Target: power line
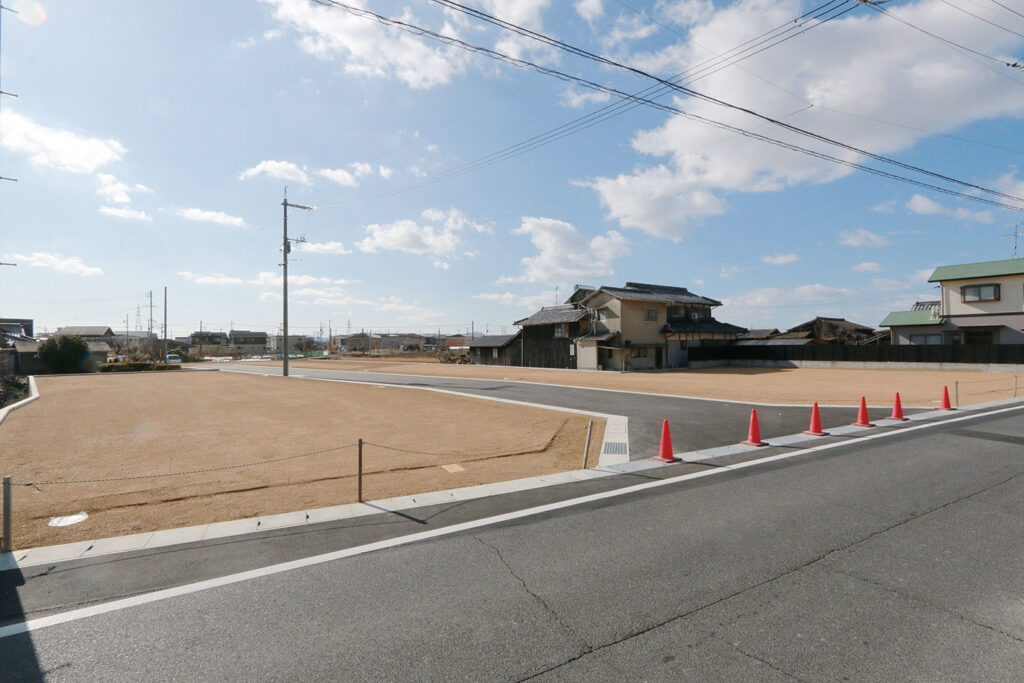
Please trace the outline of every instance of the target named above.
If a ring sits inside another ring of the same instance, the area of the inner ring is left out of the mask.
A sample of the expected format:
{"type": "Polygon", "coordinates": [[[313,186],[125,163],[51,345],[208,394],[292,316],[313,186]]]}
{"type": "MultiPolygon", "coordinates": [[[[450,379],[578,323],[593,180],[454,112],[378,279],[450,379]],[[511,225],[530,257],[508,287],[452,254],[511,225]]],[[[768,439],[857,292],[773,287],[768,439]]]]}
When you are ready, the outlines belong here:
{"type": "MultiPolygon", "coordinates": [[[[995,62],[1001,65],[1013,68],[1014,65],[991,55],[983,53],[924,29],[898,16],[887,11],[883,8],[870,3],[864,2],[869,8],[889,18],[926,35],[945,44],[953,49],[960,51],[963,55],[977,62],[976,58],[969,56],[972,54],[995,62]]],[[[997,71],[982,63],[983,66],[1016,84],[1022,84],[1001,71],[997,71]]],[[[857,0],[862,2],[865,0],[857,0]]]]}
{"type": "Polygon", "coordinates": [[[1024,18],[1024,14],[1016,11],[1009,7],[1008,7],[997,0],[990,0],[995,4],[1020,17],[1024,18]]]}
{"type": "MultiPolygon", "coordinates": [[[[797,152],[844,166],[969,200],[1015,211],[1024,211],[1024,207],[1012,205],[940,186],[855,162],[768,136],[689,112],[589,80],[502,53],[395,19],[391,19],[362,8],[349,6],[336,0],[313,0],[319,3],[328,3],[356,15],[400,28],[420,36],[427,36],[512,65],[533,69],[541,73],[577,83],[585,87],[656,108],[677,115],[797,152]]],[[[687,94],[694,93],[695,97],[746,113],[789,130],[856,153],[945,181],[1018,202],[1024,202],[1022,198],[937,173],[863,150],[799,128],[739,106],[730,104],[608,59],[594,56],[598,61],[611,64],[655,80],[687,94]]],[[[440,0],[433,0],[445,5],[454,4],[440,0]]],[[[575,51],[584,52],[577,47],[575,51]]]]}
{"type": "Polygon", "coordinates": [[[1017,36],[1024,38],[1024,34],[1012,30],[1008,28],[984,18],[977,14],[953,4],[947,0],[939,0],[944,4],[979,20],[987,24],[1017,36]]]}
{"type": "Polygon", "coordinates": [[[658,82],[672,89],[703,101],[747,114],[778,126],[790,132],[805,136],[882,162],[1003,198],[1024,201],[1023,199],[981,186],[893,159],[778,120],[748,108],[725,101],[659,77],[642,70],[590,52],[586,50],[520,26],[450,0],[431,0],[437,4],[450,8],[517,34],[606,66],[615,67],[658,82]]]}
{"type": "MultiPolygon", "coordinates": [[[[622,115],[643,104],[620,99],[615,102],[522,141],[447,170],[442,173],[385,192],[374,194],[372,198],[383,198],[422,188],[461,176],[532,151],[622,115]]],[[[742,56],[743,48],[752,49],[763,45],[767,41],[801,28],[795,35],[802,34],[858,7],[857,3],[838,14],[826,15],[837,8],[829,8],[841,0],[831,0],[795,18],[758,35],[723,53],[717,54],[672,77],[673,81],[687,76],[686,82],[692,82],[709,76],[795,36],[791,35],[753,53],[742,56]],[[821,19],[806,28],[802,28],[808,21],[821,19]],[[707,64],[716,67],[713,71],[706,72],[707,64]],[[798,24],[802,18],[806,20],[804,24],[798,24]]],[[[670,91],[663,86],[653,85],[634,94],[659,96],[670,91]]],[[[317,206],[323,208],[349,204],[371,198],[364,196],[341,202],[317,206]]],[[[803,101],[803,99],[768,81],[772,85],[803,101]]],[[[842,0],[840,7],[850,3],[842,0]]]]}

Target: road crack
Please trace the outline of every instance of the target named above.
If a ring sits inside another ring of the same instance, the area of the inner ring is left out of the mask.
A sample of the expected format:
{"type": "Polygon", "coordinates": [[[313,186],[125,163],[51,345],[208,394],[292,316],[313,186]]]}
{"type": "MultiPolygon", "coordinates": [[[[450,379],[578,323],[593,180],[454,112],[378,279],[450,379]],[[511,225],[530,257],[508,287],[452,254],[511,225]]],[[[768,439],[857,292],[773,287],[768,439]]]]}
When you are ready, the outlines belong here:
{"type": "Polygon", "coordinates": [[[585,638],[563,620],[561,616],[537,593],[531,589],[522,577],[514,571],[498,547],[486,541],[479,536],[473,535],[474,539],[491,550],[513,578],[521,585],[522,589],[544,608],[561,627],[566,632],[581,644],[581,655],[591,651],[592,647],[585,638]]]}
{"type": "MultiPolygon", "coordinates": [[[[682,613],[666,618],[648,626],[629,632],[618,638],[592,647],[588,650],[577,654],[560,663],[524,678],[520,682],[532,679],[557,670],[593,653],[623,643],[671,624],[790,576],[819,563],[827,569],[833,569],[822,562],[835,554],[863,544],[875,538],[928,515],[935,513],[996,488],[1004,484],[1024,476],[1024,472],[1019,472],[995,483],[919,513],[913,514],[882,529],[873,532],[861,538],[822,553],[792,568],[784,570],[762,581],[753,584],[682,613]]],[[[763,660],[741,650],[734,644],[720,638],[742,654],[757,660],[772,668],[790,676],[796,677],[763,660]]],[[[1014,640],[1021,640],[1010,635],[1014,640]]]]}

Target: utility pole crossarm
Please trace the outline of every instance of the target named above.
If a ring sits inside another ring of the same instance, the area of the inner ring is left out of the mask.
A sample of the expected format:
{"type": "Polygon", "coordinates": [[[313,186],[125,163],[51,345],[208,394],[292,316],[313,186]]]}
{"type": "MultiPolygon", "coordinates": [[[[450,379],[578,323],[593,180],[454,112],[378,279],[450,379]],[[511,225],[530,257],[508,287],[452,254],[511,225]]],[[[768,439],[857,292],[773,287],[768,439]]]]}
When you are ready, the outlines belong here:
{"type": "Polygon", "coordinates": [[[289,376],[288,313],[288,269],[288,255],[291,249],[291,242],[305,242],[305,238],[289,238],[287,230],[288,208],[295,208],[312,211],[314,207],[291,203],[287,199],[287,187],[285,187],[282,204],[283,210],[283,240],[282,245],[283,259],[281,265],[283,269],[282,285],[283,289],[282,297],[283,301],[282,350],[283,376],[289,376]]]}

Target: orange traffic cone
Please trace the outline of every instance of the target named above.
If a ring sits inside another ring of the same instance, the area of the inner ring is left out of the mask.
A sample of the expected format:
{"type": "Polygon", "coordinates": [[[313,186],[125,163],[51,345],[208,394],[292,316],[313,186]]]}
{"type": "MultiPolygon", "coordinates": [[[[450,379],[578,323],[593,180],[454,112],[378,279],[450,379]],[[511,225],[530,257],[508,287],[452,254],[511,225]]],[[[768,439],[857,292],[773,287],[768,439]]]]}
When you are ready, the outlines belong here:
{"type": "Polygon", "coordinates": [[[809,429],[803,433],[806,435],[821,436],[825,436],[828,434],[822,431],[822,429],[819,408],[817,402],[813,404],[809,429]]]}
{"type": "Polygon", "coordinates": [[[756,409],[752,409],[751,414],[747,440],[742,442],[742,444],[752,446],[765,446],[769,445],[761,440],[761,439],[757,413],[756,409]]]}
{"type": "Polygon", "coordinates": [[[944,386],[942,399],[940,407],[941,410],[953,410],[950,401],[948,389],[948,386],[944,386]]]}
{"type": "Polygon", "coordinates": [[[671,440],[668,421],[666,418],[663,422],[659,455],[654,460],[667,463],[680,462],[679,458],[674,457],[671,440]]]}
{"type": "Polygon", "coordinates": [[[869,419],[866,404],[866,400],[864,396],[862,396],[860,402],[857,420],[852,426],[867,427],[874,427],[875,425],[869,422],[869,419]]]}
{"type": "Polygon", "coordinates": [[[900,396],[899,392],[896,392],[894,402],[893,410],[889,419],[893,420],[904,421],[908,420],[904,416],[902,409],[900,396]]]}

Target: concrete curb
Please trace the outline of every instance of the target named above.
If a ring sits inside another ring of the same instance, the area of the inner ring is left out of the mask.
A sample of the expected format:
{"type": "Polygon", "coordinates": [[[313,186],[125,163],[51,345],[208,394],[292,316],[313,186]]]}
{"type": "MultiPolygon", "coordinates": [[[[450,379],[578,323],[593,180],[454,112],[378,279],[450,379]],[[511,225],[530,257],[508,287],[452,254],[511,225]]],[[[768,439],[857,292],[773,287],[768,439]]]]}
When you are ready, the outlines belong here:
{"type": "Polygon", "coordinates": [[[29,387],[29,397],[0,409],[0,425],[10,412],[26,405],[38,399],[39,395],[36,384],[35,377],[31,375],[28,377],[29,387]]]}

